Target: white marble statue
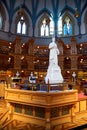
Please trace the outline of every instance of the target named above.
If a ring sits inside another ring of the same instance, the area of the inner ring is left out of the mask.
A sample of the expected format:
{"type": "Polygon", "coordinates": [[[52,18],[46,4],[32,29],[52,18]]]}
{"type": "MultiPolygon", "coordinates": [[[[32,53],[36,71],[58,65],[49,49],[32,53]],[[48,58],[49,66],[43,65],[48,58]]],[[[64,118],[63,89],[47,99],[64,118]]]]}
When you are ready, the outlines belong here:
{"type": "Polygon", "coordinates": [[[59,49],[57,48],[57,44],[55,43],[55,39],[53,36],[52,41],[49,45],[50,52],[49,53],[49,64],[46,77],[45,78],[45,82],[48,83],[49,82],[51,84],[59,83],[63,83],[63,78],[61,72],[60,66],[58,65],[58,61],[59,49]]]}
{"type": "Polygon", "coordinates": [[[57,66],[58,62],[58,59],[59,51],[55,42],[55,38],[53,36],[52,41],[49,45],[50,52],[49,57],[49,64],[51,65],[56,64],[57,66]]]}

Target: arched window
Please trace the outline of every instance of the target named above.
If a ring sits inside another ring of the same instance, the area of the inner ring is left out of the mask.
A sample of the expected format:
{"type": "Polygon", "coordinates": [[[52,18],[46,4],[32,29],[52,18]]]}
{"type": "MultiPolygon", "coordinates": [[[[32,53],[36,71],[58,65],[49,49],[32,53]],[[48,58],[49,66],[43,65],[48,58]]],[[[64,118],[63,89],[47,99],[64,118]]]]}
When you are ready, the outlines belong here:
{"type": "Polygon", "coordinates": [[[62,17],[62,16],[59,17],[58,22],[58,36],[68,36],[73,35],[73,25],[74,25],[72,20],[71,16],[70,16],[66,14],[62,17]]]}
{"type": "Polygon", "coordinates": [[[3,20],[1,13],[0,15],[0,31],[2,28],[2,26],[3,22],[2,24],[3,20]]]}
{"type": "Polygon", "coordinates": [[[39,26],[40,30],[40,36],[52,36],[54,33],[54,23],[51,17],[50,19],[48,16],[45,16],[41,19],[40,24],[40,28],[39,26]]]}
{"type": "Polygon", "coordinates": [[[25,20],[23,16],[22,15],[17,24],[17,33],[22,34],[26,34],[26,24],[25,20]]]}
{"type": "Polygon", "coordinates": [[[42,21],[41,30],[41,36],[49,36],[49,28],[47,22],[46,24],[46,20],[45,17],[42,21]]]}
{"type": "Polygon", "coordinates": [[[63,34],[64,36],[71,35],[73,34],[72,27],[72,23],[69,17],[67,17],[69,16],[65,17],[63,27],[63,34]]]}

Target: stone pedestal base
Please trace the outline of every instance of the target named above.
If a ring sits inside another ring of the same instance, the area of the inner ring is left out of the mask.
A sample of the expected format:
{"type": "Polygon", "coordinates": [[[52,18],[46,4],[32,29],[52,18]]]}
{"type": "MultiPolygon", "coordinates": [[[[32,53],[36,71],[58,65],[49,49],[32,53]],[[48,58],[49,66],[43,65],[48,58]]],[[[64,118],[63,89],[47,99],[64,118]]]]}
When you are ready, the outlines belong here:
{"type": "Polygon", "coordinates": [[[63,78],[61,72],[60,66],[54,64],[52,65],[51,65],[48,67],[47,74],[45,78],[46,85],[49,81],[49,84],[52,84],[63,83],[63,78]]]}

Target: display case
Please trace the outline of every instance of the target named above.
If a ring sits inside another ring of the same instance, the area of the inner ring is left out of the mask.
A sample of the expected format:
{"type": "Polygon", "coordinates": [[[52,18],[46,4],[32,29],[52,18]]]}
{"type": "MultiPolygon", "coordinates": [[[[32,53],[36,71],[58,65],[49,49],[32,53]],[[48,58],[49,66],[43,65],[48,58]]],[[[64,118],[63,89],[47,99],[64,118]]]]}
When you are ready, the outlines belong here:
{"type": "Polygon", "coordinates": [[[13,88],[17,87],[18,83],[19,85],[22,79],[21,77],[11,77],[11,87],[13,88]]]}

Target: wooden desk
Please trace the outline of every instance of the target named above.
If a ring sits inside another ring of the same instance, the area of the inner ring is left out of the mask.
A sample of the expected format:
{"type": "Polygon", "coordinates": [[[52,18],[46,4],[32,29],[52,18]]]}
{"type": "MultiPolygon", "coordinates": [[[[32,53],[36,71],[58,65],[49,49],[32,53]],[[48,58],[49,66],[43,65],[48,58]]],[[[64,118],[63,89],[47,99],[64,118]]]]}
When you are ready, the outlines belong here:
{"type": "Polygon", "coordinates": [[[5,84],[4,83],[0,83],[0,96],[2,99],[5,95],[5,84]]]}

